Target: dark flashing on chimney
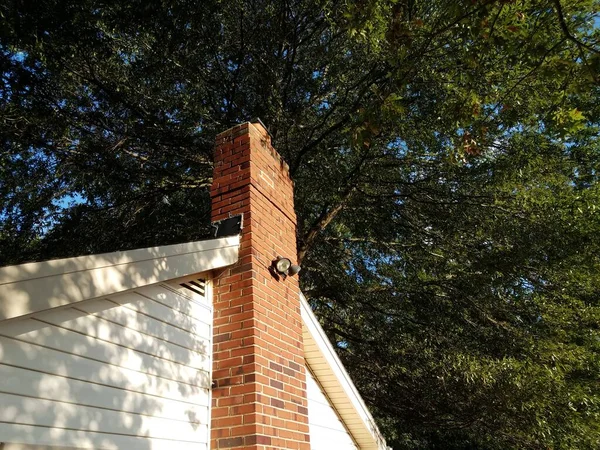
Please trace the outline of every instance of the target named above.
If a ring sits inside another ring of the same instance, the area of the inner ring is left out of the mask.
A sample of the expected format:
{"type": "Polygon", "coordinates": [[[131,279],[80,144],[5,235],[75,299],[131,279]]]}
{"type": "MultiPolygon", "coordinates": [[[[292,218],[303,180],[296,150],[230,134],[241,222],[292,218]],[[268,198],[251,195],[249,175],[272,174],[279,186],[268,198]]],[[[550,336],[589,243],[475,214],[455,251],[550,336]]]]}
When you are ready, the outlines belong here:
{"type": "Polygon", "coordinates": [[[243,214],[235,215],[228,218],[213,222],[211,226],[214,228],[214,237],[217,238],[240,235],[243,228],[243,214]]]}

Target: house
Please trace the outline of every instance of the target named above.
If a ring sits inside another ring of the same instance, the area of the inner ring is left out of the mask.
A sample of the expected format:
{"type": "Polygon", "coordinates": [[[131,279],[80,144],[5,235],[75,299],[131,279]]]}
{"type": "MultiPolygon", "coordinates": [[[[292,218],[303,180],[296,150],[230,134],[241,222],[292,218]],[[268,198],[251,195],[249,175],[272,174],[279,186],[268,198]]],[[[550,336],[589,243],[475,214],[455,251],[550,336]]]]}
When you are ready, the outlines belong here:
{"type": "Polygon", "coordinates": [[[243,217],[242,231],[204,241],[18,265],[0,268],[0,446],[1,450],[100,449],[222,449],[227,448],[272,449],[386,449],[385,443],[365,405],[299,289],[298,276],[285,276],[272,269],[276,256],[295,258],[296,221],[293,204],[293,186],[286,165],[272,147],[267,130],[259,123],[243,123],[217,136],[214,182],[211,190],[213,220],[225,224],[243,217]]]}

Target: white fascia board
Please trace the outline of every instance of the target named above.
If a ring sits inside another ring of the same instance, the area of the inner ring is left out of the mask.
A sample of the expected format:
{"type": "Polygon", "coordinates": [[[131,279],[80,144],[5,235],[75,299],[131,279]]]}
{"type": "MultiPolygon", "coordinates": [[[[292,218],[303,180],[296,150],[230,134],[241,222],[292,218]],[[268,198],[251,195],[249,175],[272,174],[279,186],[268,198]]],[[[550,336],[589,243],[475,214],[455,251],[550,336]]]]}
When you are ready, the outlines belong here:
{"type": "Polygon", "coordinates": [[[222,238],[164,246],[38,262],[0,268],[0,321],[31,314],[37,312],[136,288],[230,265],[237,261],[240,241],[239,235],[222,238]]]}
{"type": "Polygon", "coordinates": [[[302,293],[300,293],[301,311],[305,349],[305,360],[314,372],[317,382],[320,378],[334,381],[328,381],[320,384],[355,440],[361,449],[378,450],[384,450],[388,449],[385,441],[368,409],[317,319],[302,293]]]}

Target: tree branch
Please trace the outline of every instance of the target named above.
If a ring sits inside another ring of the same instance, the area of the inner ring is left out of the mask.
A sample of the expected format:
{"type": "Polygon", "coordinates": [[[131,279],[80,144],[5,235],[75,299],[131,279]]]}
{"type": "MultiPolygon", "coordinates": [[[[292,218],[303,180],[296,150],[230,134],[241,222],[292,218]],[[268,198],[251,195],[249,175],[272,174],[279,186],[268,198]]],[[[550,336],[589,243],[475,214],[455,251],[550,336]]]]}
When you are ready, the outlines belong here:
{"type": "Polygon", "coordinates": [[[570,31],[566,22],[560,1],[561,0],[554,0],[556,10],[560,26],[564,34],[567,39],[573,42],[581,49],[582,47],[596,54],[600,54],[600,50],[594,48],[586,43],[581,41],[574,36],[570,31]]]}
{"type": "Polygon", "coordinates": [[[342,195],[339,202],[334,206],[330,208],[325,207],[313,225],[306,234],[299,247],[297,259],[298,259],[298,264],[301,264],[309,249],[311,247],[319,233],[324,230],[343,208],[352,195],[355,190],[354,186],[349,186],[342,195]]]}

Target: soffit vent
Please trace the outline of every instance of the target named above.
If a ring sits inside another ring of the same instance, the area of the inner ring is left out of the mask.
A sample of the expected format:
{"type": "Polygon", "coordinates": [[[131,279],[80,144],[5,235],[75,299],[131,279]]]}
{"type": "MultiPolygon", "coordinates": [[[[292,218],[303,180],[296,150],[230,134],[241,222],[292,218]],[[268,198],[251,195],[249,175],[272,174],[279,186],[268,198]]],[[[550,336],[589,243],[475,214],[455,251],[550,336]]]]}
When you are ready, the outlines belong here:
{"type": "Polygon", "coordinates": [[[180,283],[180,286],[200,296],[205,297],[206,289],[206,283],[204,279],[196,279],[192,280],[188,280],[184,282],[180,283]]]}

